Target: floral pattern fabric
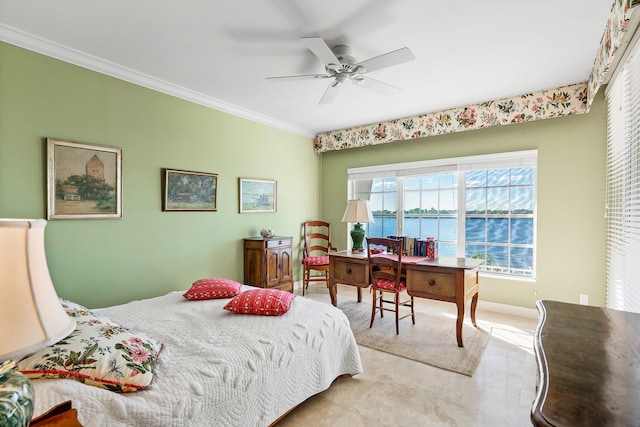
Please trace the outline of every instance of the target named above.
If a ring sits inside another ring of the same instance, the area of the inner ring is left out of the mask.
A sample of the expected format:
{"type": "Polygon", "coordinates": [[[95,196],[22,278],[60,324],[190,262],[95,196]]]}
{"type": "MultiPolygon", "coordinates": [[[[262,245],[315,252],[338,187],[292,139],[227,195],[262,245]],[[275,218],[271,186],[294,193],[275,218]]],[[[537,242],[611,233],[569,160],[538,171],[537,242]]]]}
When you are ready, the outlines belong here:
{"type": "Polygon", "coordinates": [[[413,139],[515,123],[520,123],[569,115],[587,113],[587,83],[580,83],[551,90],[537,92],[514,97],[431,113],[381,123],[318,134],[314,143],[315,153],[374,145],[396,141],[413,139]]]}
{"type": "Polygon", "coordinates": [[[154,370],[161,345],[158,341],[144,334],[135,332],[117,324],[105,317],[97,316],[84,307],[69,301],[61,300],[63,306],[69,316],[76,318],[76,329],[67,337],[50,346],[24,357],[18,364],[18,369],[26,376],[32,379],[41,378],[71,378],[84,383],[117,392],[131,392],[147,388],[152,382],[154,370]]]}
{"type": "Polygon", "coordinates": [[[588,106],[590,106],[605,78],[608,73],[627,30],[632,14],[640,2],[640,0],[615,0],[613,3],[611,13],[602,37],[597,55],[592,70],[588,84],[588,106]]]}

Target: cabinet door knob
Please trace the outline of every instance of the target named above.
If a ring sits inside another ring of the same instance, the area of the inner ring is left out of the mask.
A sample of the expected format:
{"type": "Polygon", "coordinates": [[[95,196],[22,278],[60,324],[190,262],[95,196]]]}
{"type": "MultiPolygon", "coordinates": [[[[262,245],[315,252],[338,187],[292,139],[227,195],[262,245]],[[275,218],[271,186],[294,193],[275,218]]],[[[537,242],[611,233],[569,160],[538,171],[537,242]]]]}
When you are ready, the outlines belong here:
{"type": "Polygon", "coordinates": [[[435,285],[435,281],[436,280],[433,279],[429,280],[428,284],[429,286],[433,286],[435,285]]]}
{"type": "Polygon", "coordinates": [[[351,274],[352,270],[351,269],[347,269],[346,272],[347,274],[351,274]]]}

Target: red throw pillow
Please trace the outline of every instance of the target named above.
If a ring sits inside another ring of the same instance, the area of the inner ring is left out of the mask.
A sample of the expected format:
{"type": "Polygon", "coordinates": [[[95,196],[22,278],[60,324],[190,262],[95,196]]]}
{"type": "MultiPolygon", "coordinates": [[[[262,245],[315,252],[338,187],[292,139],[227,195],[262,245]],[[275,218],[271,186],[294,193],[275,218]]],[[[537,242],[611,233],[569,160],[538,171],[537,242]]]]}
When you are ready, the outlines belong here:
{"type": "Polygon", "coordinates": [[[276,289],[256,289],[242,292],[231,300],[224,308],[235,313],[273,316],[282,315],[288,311],[291,303],[295,296],[293,293],[276,289]]]}
{"type": "Polygon", "coordinates": [[[182,295],[189,300],[202,300],[228,298],[236,296],[240,291],[242,285],[235,281],[227,279],[217,278],[205,278],[194,282],[189,290],[182,295]]]}

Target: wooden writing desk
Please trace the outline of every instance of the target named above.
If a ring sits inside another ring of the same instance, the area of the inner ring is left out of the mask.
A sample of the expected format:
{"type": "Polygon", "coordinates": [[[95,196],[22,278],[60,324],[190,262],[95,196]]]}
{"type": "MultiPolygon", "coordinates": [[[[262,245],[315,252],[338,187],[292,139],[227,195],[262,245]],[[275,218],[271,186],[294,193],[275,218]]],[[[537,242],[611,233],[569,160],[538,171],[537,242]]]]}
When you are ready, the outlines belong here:
{"type": "Polygon", "coordinates": [[[536,302],[540,315],[534,338],[534,347],[538,368],[537,395],[532,407],[531,420],[535,426],[640,426],[640,314],[603,308],[543,300],[536,302]]]}
{"type": "MultiPolygon", "coordinates": [[[[471,316],[472,324],[476,326],[475,314],[477,305],[479,288],[478,279],[478,267],[485,261],[476,259],[445,257],[429,260],[423,257],[402,256],[403,268],[406,272],[406,284],[408,294],[417,297],[427,298],[455,303],[457,307],[456,338],[459,347],[463,347],[462,334],[462,328],[466,301],[472,298],[471,307],[471,316]]],[[[358,302],[362,301],[361,289],[369,286],[369,272],[368,259],[366,253],[354,253],[346,251],[329,254],[330,263],[329,284],[329,290],[332,304],[337,307],[337,283],[358,287],[358,302]]]]}

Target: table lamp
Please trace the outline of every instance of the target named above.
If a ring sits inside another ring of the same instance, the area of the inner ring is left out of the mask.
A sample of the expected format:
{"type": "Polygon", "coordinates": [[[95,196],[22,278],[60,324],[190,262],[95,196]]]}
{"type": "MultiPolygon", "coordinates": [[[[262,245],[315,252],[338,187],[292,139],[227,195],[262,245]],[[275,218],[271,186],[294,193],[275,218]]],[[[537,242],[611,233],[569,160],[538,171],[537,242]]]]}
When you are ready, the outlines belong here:
{"type": "Polygon", "coordinates": [[[29,380],[15,369],[16,359],[56,342],[69,335],[75,328],[75,320],[67,315],[60,302],[50,277],[45,254],[44,239],[45,220],[21,219],[0,219],[0,426],[28,426],[33,413],[34,397],[34,390],[29,380]]]}
{"type": "Polygon", "coordinates": [[[373,223],[374,221],[369,202],[368,200],[356,199],[358,200],[349,200],[342,219],[342,222],[347,222],[356,223],[350,233],[353,242],[352,249],[353,252],[363,252],[363,243],[365,232],[362,227],[362,223],[373,223]]]}

